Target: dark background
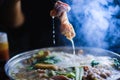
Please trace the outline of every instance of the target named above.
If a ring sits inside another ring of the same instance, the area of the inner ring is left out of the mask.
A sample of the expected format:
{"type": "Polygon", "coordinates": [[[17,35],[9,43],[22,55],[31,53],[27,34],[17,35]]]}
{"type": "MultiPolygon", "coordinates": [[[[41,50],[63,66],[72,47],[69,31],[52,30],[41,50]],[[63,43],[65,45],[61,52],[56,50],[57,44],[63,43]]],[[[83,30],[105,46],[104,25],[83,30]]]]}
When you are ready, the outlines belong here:
{"type": "MultiPolygon", "coordinates": [[[[12,25],[11,27],[7,27],[3,25],[0,25],[0,31],[6,32],[8,35],[9,46],[10,56],[11,57],[21,52],[27,51],[40,48],[56,46],[71,46],[71,44],[69,40],[68,40],[62,35],[61,34],[59,30],[60,26],[59,27],[60,23],[59,21],[56,17],[55,20],[55,37],[56,43],[54,46],[53,41],[53,33],[52,35],[53,28],[52,19],[50,15],[50,10],[53,8],[55,0],[42,0],[44,1],[38,0],[22,0],[22,10],[24,14],[26,19],[24,24],[19,28],[12,28],[12,25]],[[68,45],[65,44],[66,40],[68,44],[68,45]]],[[[115,52],[120,53],[120,46],[116,44],[109,48],[109,50],[111,50],[115,52]]],[[[81,40],[81,45],[83,41],[81,40]]],[[[118,15],[118,19],[120,18],[118,15]]],[[[75,16],[73,15],[72,15],[73,17],[75,16]]]]}
{"type": "Polygon", "coordinates": [[[22,10],[25,16],[25,23],[19,28],[12,28],[12,26],[8,27],[4,26],[5,25],[0,25],[0,31],[5,32],[7,33],[8,37],[10,52],[10,55],[11,57],[21,52],[22,52],[35,49],[41,48],[55,46],[59,46],[64,44],[60,41],[60,37],[57,36],[60,35],[59,28],[59,26],[56,26],[59,24],[59,20],[55,18],[55,27],[56,25],[55,29],[56,33],[55,32],[56,38],[55,36],[56,43],[54,46],[53,41],[53,33],[52,35],[53,28],[52,19],[50,15],[50,10],[54,8],[53,7],[55,1],[49,0],[42,0],[44,1],[36,0],[22,0],[22,10]]]}

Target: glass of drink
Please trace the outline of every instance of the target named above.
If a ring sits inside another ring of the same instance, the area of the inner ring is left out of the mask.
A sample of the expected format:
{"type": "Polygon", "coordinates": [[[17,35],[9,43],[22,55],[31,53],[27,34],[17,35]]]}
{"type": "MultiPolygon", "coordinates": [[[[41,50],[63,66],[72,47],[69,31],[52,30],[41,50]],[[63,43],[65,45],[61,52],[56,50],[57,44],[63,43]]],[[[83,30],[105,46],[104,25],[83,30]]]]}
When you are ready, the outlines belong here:
{"type": "Polygon", "coordinates": [[[0,60],[5,60],[5,61],[9,59],[9,46],[8,42],[7,33],[3,32],[0,32],[0,60]]]}
{"type": "Polygon", "coordinates": [[[6,80],[7,77],[4,70],[4,66],[6,62],[7,60],[8,62],[9,56],[9,46],[8,42],[7,33],[3,32],[0,32],[0,74],[1,72],[0,80],[4,80],[2,79],[6,80]]]}

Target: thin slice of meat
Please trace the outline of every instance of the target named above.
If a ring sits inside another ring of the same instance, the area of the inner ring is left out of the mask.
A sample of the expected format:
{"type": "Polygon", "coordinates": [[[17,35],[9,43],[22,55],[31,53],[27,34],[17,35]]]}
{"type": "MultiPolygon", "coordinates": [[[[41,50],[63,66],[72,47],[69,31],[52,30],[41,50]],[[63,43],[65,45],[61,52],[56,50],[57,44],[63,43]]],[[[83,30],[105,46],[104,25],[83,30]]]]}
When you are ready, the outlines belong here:
{"type": "Polygon", "coordinates": [[[58,17],[60,19],[61,25],[60,30],[63,35],[67,37],[66,38],[70,40],[75,37],[76,34],[75,33],[74,29],[72,25],[69,21],[67,16],[67,12],[70,11],[71,7],[67,4],[60,1],[57,1],[54,6],[54,7],[50,12],[50,16],[54,17],[58,17]]]}

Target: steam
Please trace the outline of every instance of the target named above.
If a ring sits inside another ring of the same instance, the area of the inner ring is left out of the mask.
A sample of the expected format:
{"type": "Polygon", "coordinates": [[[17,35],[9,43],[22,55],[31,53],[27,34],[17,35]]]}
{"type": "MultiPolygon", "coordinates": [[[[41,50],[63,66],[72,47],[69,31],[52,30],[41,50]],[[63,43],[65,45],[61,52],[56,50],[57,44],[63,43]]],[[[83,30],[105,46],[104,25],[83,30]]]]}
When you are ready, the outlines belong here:
{"type": "Polygon", "coordinates": [[[115,45],[116,39],[117,41],[119,37],[120,39],[120,29],[117,29],[118,27],[120,28],[120,18],[115,16],[120,15],[120,6],[118,4],[117,0],[116,1],[115,3],[115,0],[67,0],[71,7],[71,11],[68,14],[69,21],[73,24],[76,33],[76,37],[74,38],[74,42],[76,46],[88,46],[95,47],[108,48],[110,46],[115,45]]]}

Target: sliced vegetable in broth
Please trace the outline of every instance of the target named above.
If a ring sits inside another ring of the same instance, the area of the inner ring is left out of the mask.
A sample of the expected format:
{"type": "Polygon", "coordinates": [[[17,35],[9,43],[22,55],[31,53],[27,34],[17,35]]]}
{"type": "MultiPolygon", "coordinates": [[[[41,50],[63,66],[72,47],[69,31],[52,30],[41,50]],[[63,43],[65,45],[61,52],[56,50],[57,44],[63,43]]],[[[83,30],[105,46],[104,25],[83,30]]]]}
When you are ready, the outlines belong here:
{"type": "Polygon", "coordinates": [[[117,80],[120,76],[120,62],[117,58],[113,58],[106,56],[95,56],[90,54],[84,55],[78,52],[76,55],[71,54],[66,52],[61,51],[57,52],[59,51],[41,50],[34,54],[30,57],[18,63],[14,66],[14,70],[13,68],[10,73],[12,77],[16,80],[51,80],[117,80]]]}

